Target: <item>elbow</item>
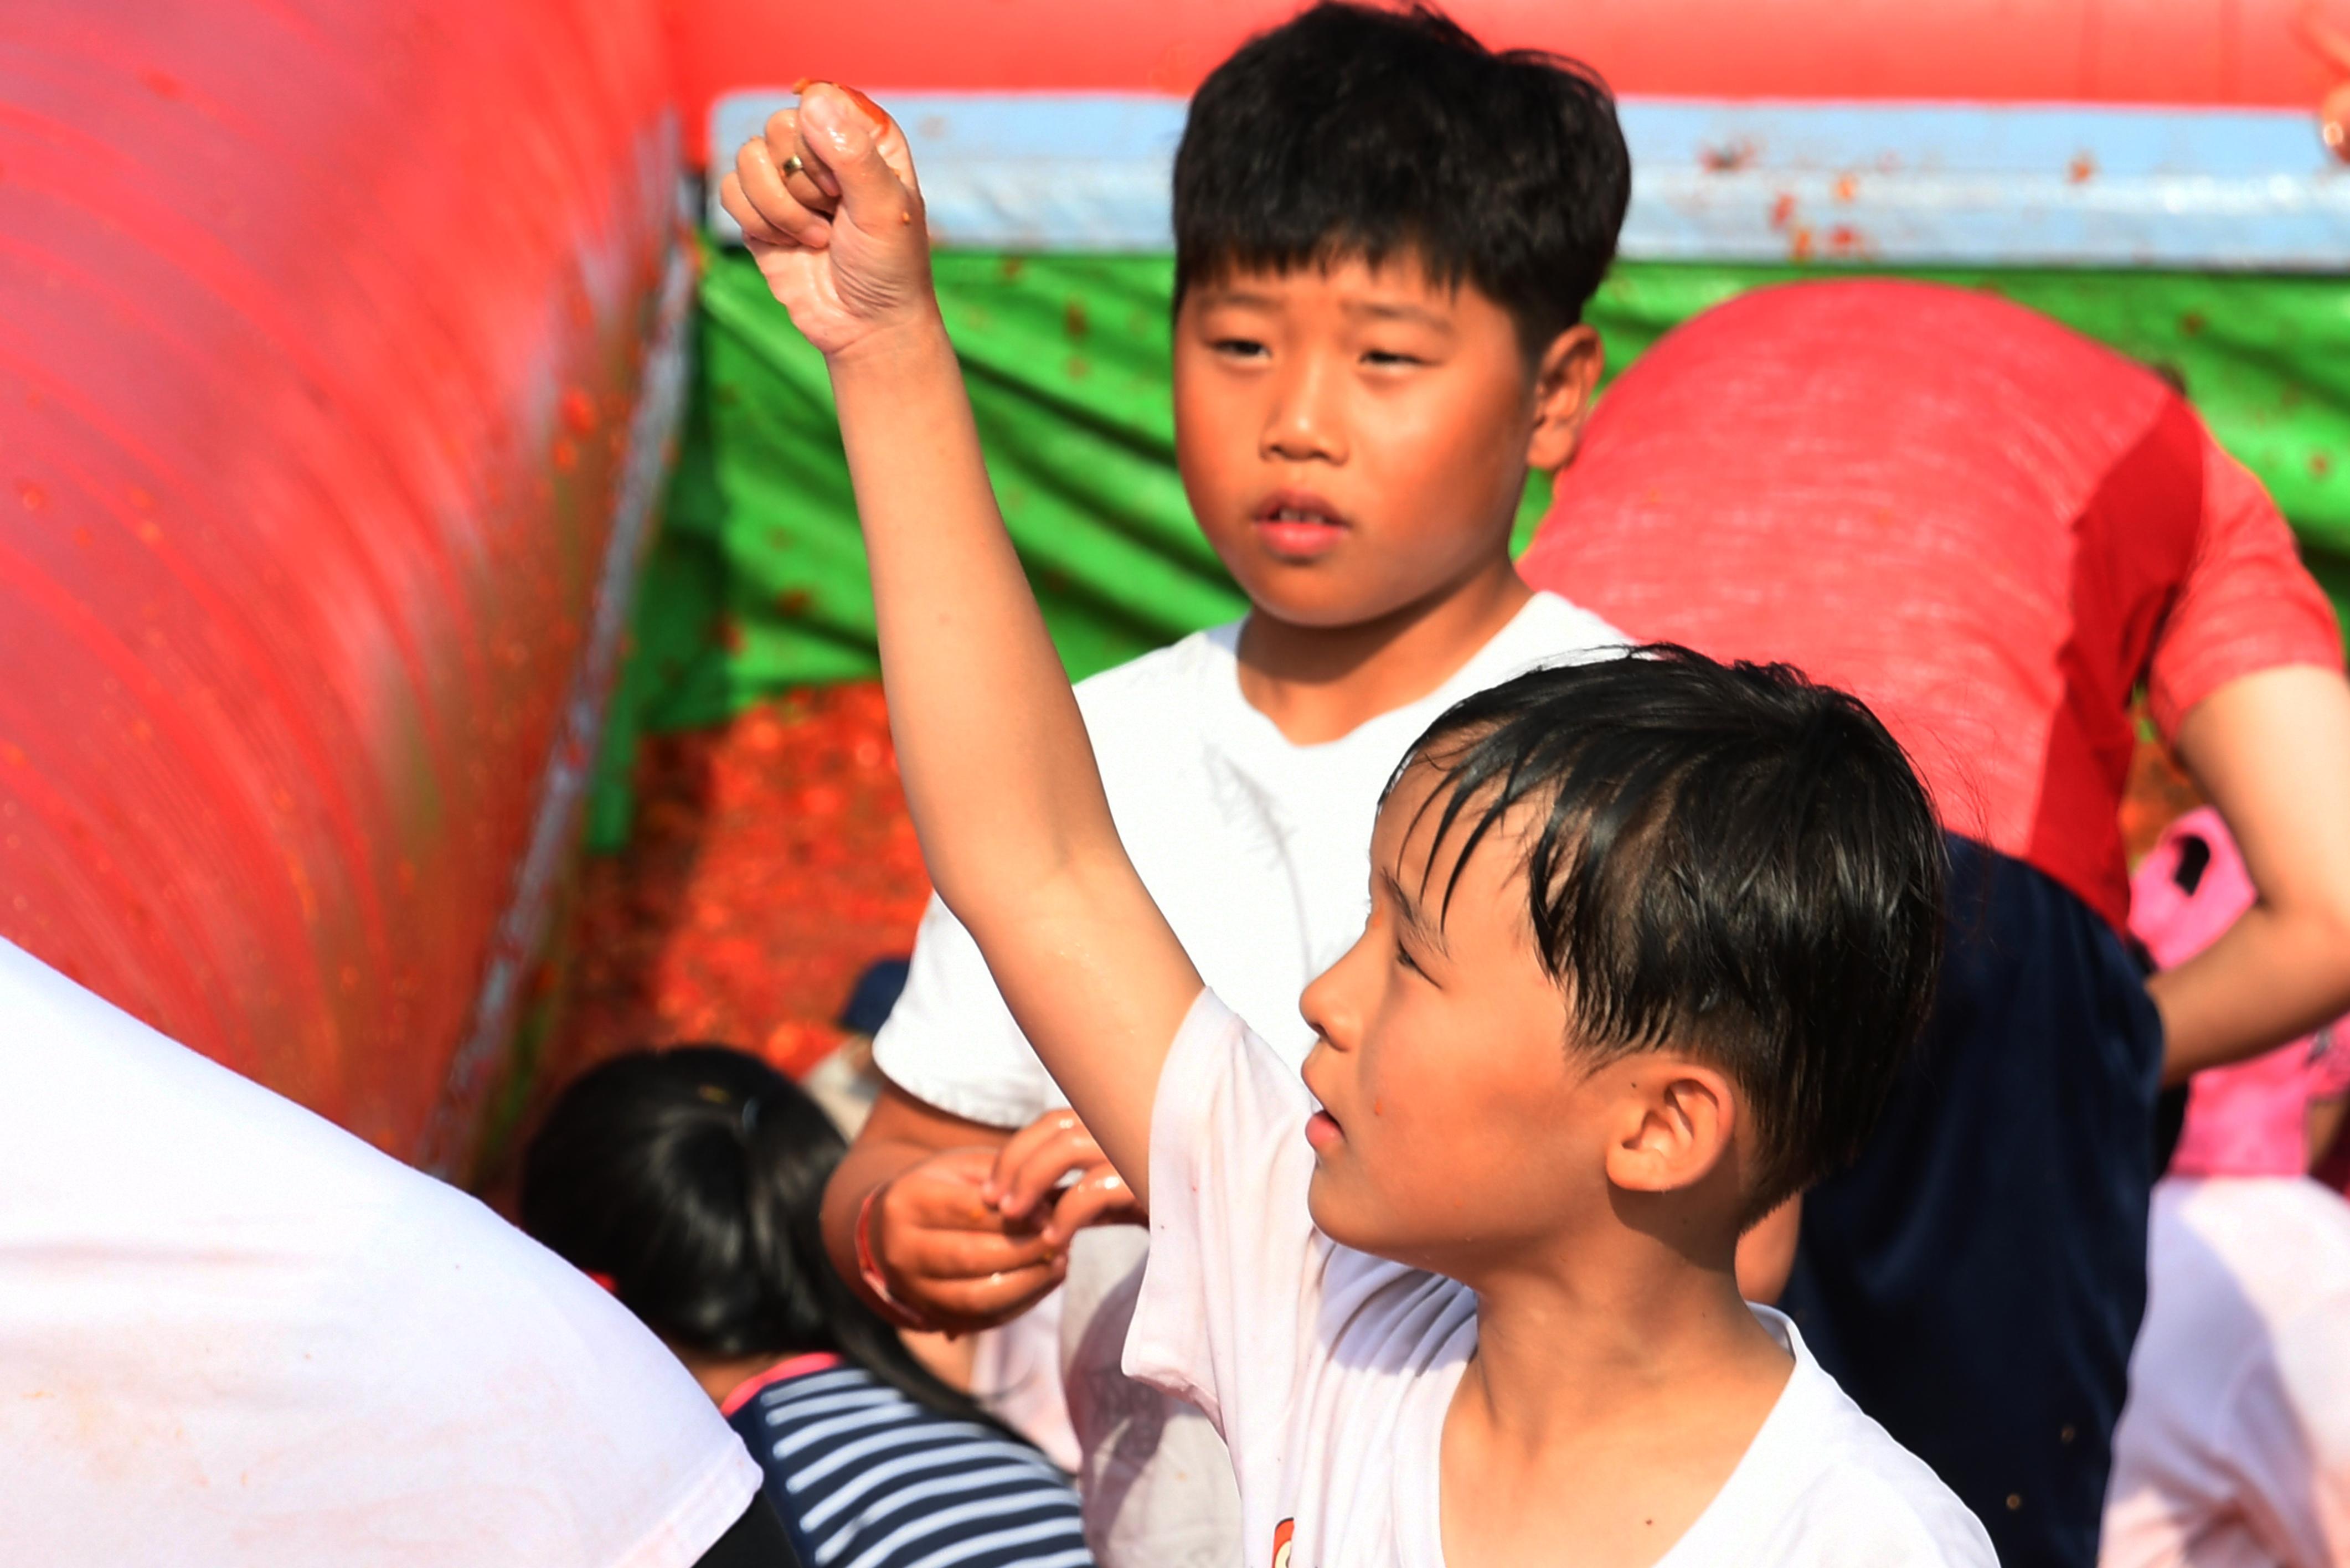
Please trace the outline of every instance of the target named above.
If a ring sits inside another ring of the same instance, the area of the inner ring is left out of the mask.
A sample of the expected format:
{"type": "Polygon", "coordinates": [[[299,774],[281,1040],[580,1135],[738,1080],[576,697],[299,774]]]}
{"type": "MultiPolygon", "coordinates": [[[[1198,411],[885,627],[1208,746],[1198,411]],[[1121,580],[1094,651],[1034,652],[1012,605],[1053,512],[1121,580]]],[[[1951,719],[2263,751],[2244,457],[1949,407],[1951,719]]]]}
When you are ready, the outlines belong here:
{"type": "Polygon", "coordinates": [[[1088,889],[1080,870],[1064,860],[1042,866],[1030,862],[996,870],[967,866],[933,867],[933,886],[940,898],[968,932],[992,964],[1004,950],[1032,940],[1035,931],[1088,906],[1088,889]]]}

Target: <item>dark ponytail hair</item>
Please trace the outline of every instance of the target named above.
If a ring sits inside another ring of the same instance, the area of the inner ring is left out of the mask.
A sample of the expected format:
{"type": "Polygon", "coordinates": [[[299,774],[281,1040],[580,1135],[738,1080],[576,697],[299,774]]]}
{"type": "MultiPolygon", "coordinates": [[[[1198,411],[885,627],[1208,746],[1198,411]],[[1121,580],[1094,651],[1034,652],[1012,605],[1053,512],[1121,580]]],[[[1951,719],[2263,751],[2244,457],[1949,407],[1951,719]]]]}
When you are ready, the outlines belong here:
{"type": "Polygon", "coordinates": [[[589,1070],[560,1094],[524,1156],[520,1203],[523,1229],[576,1267],[608,1280],[617,1298],[674,1347],[719,1358],[835,1352],[933,1411],[1007,1430],[975,1401],[934,1376],[837,1275],[819,1235],[818,1214],[826,1183],[847,1147],[827,1115],[797,1085],[754,1056],[720,1045],[694,1044],[621,1054],[589,1070]]]}

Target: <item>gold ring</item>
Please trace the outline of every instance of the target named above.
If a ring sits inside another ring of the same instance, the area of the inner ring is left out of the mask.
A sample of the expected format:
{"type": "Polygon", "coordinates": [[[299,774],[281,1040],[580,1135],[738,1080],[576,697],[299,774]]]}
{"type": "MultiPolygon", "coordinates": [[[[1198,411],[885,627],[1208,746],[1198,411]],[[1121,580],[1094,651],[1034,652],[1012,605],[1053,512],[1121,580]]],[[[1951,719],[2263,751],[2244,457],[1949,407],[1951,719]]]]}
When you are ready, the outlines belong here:
{"type": "Polygon", "coordinates": [[[806,166],[801,157],[795,153],[787,157],[781,166],[782,174],[787,178],[793,174],[805,173],[806,166]]]}

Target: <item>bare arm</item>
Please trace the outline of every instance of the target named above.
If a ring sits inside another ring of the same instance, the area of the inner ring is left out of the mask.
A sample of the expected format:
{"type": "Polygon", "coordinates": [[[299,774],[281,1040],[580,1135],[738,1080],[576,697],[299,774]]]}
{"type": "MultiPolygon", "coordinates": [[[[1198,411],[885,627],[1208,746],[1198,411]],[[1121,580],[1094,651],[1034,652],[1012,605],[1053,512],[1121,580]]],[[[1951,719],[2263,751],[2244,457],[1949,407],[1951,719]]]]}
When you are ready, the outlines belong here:
{"type": "Polygon", "coordinates": [[[828,362],[868,556],[892,727],[911,814],[938,892],[975,939],[1015,1020],[1118,1169],[1139,1194],[1146,1193],[1149,1116],[1159,1069],[1176,1027],[1201,988],[1196,971],[1137,876],[1117,836],[1076,705],[995,506],[956,362],[936,307],[914,172],[895,128],[877,129],[840,89],[819,84],[742,151],[721,199],[743,227],[773,290],[828,362]],[[795,152],[810,172],[781,171],[795,152]]]}
{"type": "Polygon", "coordinates": [[[2188,712],[2177,735],[2180,758],[2235,836],[2259,899],[2217,942],[2190,961],[2155,977],[2148,984],[2166,1029],[2165,1082],[2178,1083],[2197,1070],[2240,1060],[2310,1031],[2350,1011],[2350,685],[2338,671],[2290,666],[2249,675],[2221,687],[2188,712]]]}

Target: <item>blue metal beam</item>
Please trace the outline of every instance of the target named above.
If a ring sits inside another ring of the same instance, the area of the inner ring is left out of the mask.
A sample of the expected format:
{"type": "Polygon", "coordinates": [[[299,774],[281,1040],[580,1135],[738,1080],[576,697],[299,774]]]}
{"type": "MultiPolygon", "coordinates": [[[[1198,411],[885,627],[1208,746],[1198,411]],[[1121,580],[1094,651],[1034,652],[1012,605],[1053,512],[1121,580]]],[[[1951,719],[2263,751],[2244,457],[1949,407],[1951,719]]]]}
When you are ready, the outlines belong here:
{"type": "MultiPolygon", "coordinates": [[[[2350,271],[2350,170],[2327,155],[2313,116],[2262,109],[1625,100],[1621,116],[1635,163],[1635,192],[1620,248],[1628,258],[1722,261],[1845,259],[1887,265],[2141,266],[2201,270],[2350,271]]],[[[914,144],[934,234],[941,244],[1035,251],[1149,252],[1169,250],[1168,174],[1185,112],[1182,99],[1135,94],[883,92],[873,95],[898,117],[914,144]]],[[[731,151],[792,98],[785,91],[729,94],[712,108],[712,147],[731,151]]],[[[712,200],[712,224],[733,237],[712,200]]]]}

